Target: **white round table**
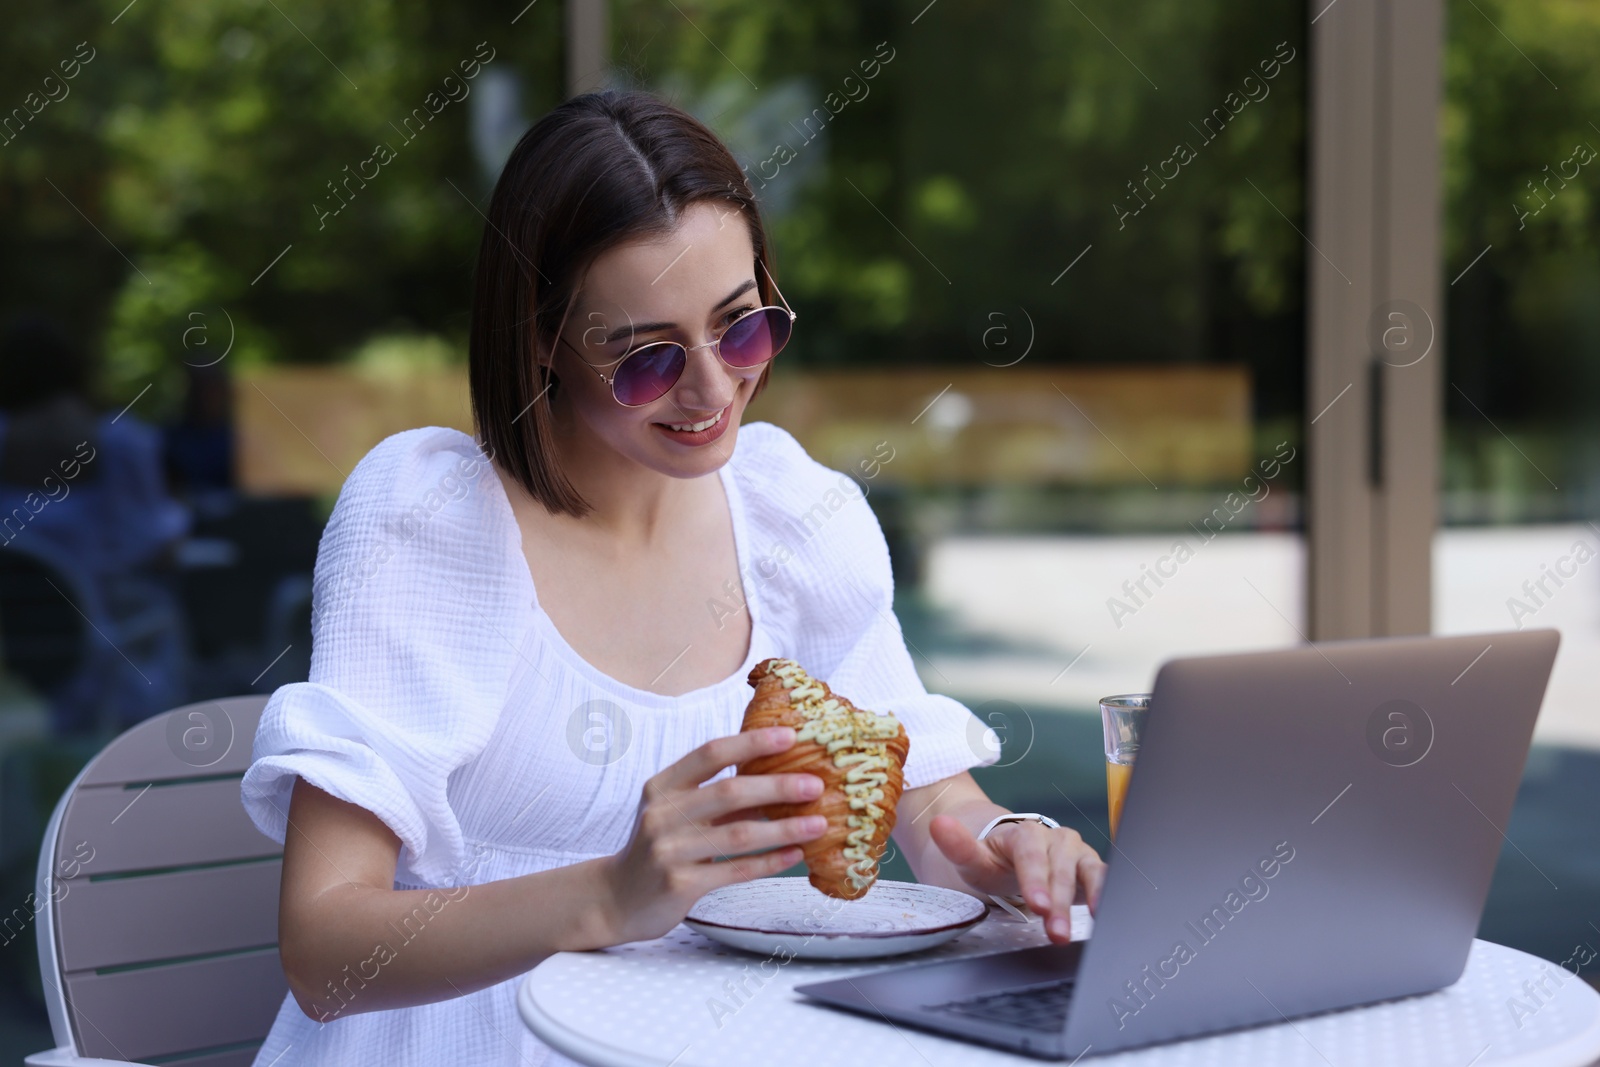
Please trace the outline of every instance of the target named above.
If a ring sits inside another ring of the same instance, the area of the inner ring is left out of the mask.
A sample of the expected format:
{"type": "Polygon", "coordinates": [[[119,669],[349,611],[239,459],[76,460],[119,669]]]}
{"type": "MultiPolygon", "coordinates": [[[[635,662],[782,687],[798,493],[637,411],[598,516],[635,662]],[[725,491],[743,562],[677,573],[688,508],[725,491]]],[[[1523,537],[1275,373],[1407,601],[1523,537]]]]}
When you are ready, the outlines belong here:
{"type": "MultiPolygon", "coordinates": [[[[990,953],[1047,943],[1039,920],[1023,923],[995,908],[987,920],[951,943],[908,957],[840,962],[768,959],[721,946],[681,924],[663,938],[591,952],[555,954],[528,973],[518,991],[521,1018],[543,1042],[581,1063],[601,1067],[858,1067],[864,1064],[1035,1065],[1038,1060],[824,1007],[793,993],[794,985],[928,960],[990,953]]],[[[1231,1067],[1241,1064],[1318,1067],[1587,1067],[1600,1062],[1600,993],[1551,962],[1494,943],[1474,940],[1465,972],[1456,984],[1431,994],[1092,1058],[1089,1062],[1127,1067],[1231,1067]],[[1522,984],[1543,979],[1552,994],[1530,1002],[1522,984]],[[1535,1010],[1514,1013],[1512,997],[1535,1010]]],[[[1073,908],[1074,939],[1093,932],[1086,907],[1073,908]]]]}

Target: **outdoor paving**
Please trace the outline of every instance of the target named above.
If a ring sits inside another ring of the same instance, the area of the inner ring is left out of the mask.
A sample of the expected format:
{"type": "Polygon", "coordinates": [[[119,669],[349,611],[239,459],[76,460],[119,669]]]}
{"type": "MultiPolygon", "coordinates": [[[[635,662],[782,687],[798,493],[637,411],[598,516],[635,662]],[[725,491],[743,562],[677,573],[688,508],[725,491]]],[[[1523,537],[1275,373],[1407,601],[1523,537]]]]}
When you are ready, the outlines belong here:
{"type": "MultiPolygon", "coordinates": [[[[1191,535],[1192,559],[1162,563],[1162,585],[1145,576],[1178,540],[1173,535],[952,537],[931,546],[920,595],[904,597],[903,619],[919,672],[929,689],[976,702],[999,699],[1066,712],[1093,712],[1100,696],[1149,690],[1161,661],[1171,657],[1279,647],[1299,643],[1304,629],[1304,542],[1296,533],[1221,534],[1209,543],[1191,535]],[[1113,597],[1127,608],[1108,608],[1113,597]]],[[[1593,551],[1600,538],[1587,524],[1444,530],[1437,535],[1433,611],[1435,633],[1452,634],[1551,626],[1562,630],[1562,643],[1535,734],[1535,740],[1600,750],[1600,557],[1580,565],[1571,549],[1580,541],[1593,551]],[[1538,580],[1565,555],[1563,569],[1577,573],[1558,587],[1548,578],[1537,607],[1522,586],[1538,580]],[[1506,602],[1514,598],[1534,611],[1514,616],[1506,602]]]]}

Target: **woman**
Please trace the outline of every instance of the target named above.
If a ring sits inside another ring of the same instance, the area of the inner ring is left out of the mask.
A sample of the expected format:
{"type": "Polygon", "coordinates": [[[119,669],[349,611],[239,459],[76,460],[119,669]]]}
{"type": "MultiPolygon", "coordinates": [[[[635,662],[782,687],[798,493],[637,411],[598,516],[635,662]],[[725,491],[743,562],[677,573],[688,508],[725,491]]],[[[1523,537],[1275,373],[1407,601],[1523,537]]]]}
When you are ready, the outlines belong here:
{"type": "Polygon", "coordinates": [[[365,457],[344,485],[316,561],[312,680],[278,689],[265,711],[242,793],[253,820],[284,846],[279,949],[291,988],[257,1064],[535,1064],[568,1062],[527,1033],[514,1010],[516,979],[553,952],[597,948],[665,935],[710,888],[782,872],[824,828],[805,818],[760,820],[760,805],[815,797],[822,783],[813,775],[734,776],[735,763],[794,744],[792,729],[739,733],[752,666],[768,656],[790,656],[862,707],[895,712],[912,740],[895,839],[920,879],[977,894],[1023,894],[1061,942],[1075,891],[1096,904],[1104,865],[1074,832],[1022,819],[976,835],[1005,810],[989,801],[966,770],[995,758],[968,740],[983,729],[962,705],[921,687],[891,609],[890,562],[881,530],[853,481],[814,462],[788,433],[768,423],[739,426],[794,321],[774,283],[760,214],[737,162],[702,123],[645,93],[605,91],[571,99],[536,124],[516,146],[494,191],[480,255],[470,345],[472,401],[481,444],[457,431],[429,427],[390,436],[365,457]]]}

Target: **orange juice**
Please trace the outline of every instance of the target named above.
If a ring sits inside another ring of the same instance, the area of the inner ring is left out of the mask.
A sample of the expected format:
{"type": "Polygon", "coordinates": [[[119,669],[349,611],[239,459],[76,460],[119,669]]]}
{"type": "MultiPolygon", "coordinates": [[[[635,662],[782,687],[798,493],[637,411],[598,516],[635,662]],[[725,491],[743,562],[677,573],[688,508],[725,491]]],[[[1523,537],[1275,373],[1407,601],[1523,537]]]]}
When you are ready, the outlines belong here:
{"type": "Polygon", "coordinates": [[[1115,838],[1122,808],[1133,765],[1129,763],[1117,763],[1108,761],[1106,765],[1107,787],[1111,838],[1115,838]]]}

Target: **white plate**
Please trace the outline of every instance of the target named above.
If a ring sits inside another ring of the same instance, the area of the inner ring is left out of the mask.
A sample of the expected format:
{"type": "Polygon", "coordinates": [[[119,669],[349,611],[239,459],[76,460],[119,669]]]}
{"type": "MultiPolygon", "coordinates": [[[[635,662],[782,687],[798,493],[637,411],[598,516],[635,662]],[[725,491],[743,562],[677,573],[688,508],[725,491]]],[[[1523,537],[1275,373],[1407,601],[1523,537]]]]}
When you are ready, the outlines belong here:
{"type": "Polygon", "coordinates": [[[811,959],[850,959],[897,955],[931,947],[955,938],[985,918],[988,905],[967,894],[932,885],[878,880],[861,899],[849,901],[832,898],[811,886],[805,877],[769,877],[722,887],[705,894],[683,920],[692,929],[724,944],[763,955],[784,954],[811,959]]]}

